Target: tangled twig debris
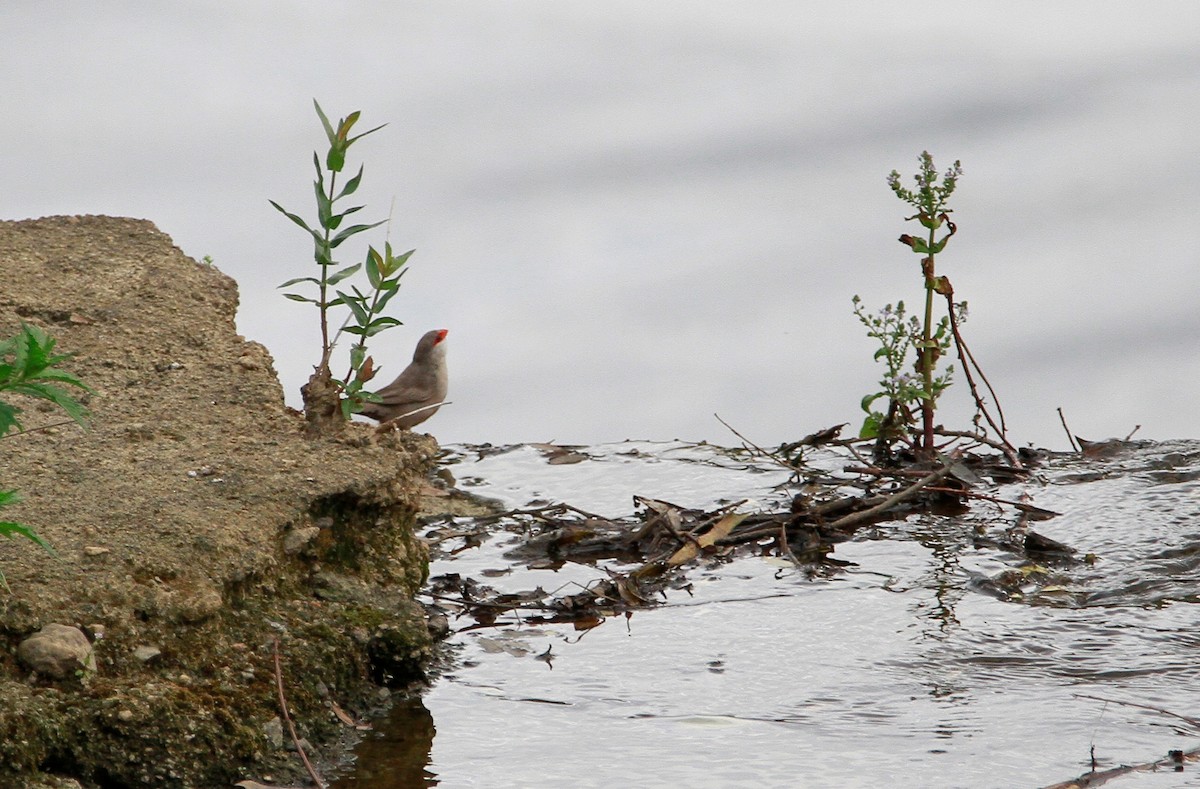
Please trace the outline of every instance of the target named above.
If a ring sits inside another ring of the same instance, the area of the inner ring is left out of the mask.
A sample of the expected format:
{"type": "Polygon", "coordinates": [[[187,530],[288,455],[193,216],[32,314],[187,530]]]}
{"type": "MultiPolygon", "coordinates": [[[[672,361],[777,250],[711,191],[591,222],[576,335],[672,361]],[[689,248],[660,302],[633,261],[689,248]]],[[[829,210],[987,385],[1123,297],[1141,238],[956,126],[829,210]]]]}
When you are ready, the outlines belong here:
{"type": "MultiPolygon", "coordinates": [[[[571,621],[578,630],[596,626],[613,614],[656,605],[670,588],[688,588],[687,568],[699,560],[720,561],[737,551],[769,552],[787,560],[793,567],[814,569],[842,564],[829,558],[836,544],[850,538],[858,528],[928,510],[941,502],[954,502],[960,507],[970,498],[1016,509],[1021,519],[1054,517],[1053,512],[970,489],[993,479],[1008,480],[1028,473],[1023,467],[1010,464],[1008,454],[980,456],[956,448],[931,463],[895,468],[849,463],[840,474],[817,473],[775,457],[794,471],[798,489],[787,511],[742,512],[743,500],[707,511],[688,508],[660,499],[634,495],[635,515],[610,519],[565,503],[520,509],[476,518],[469,525],[456,522],[431,530],[426,539],[449,555],[463,549],[450,544],[459,539],[467,546],[478,545],[497,524],[522,535],[519,544],[505,553],[506,558],[549,570],[567,563],[598,565],[603,576],[585,585],[573,584],[550,593],[540,588],[516,594],[501,594],[483,584],[454,573],[433,578],[430,594],[438,604],[476,619],[476,626],[494,626],[506,613],[528,624],[571,621]]],[[[814,436],[814,443],[836,441],[836,429],[814,436]]],[[[751,444],[746,452],[771,454],[751,444]]]]}

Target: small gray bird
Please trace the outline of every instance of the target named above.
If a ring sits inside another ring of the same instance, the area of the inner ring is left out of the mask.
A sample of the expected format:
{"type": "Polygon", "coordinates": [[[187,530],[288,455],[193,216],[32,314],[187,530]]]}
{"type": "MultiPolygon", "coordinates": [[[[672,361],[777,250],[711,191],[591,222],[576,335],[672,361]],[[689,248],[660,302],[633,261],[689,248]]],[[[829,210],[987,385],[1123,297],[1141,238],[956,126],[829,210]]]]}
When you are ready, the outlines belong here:
{"type": "Polygon", "coordinates": [[[438,409],[437,404],[444,402],[448,388],[448,374],[446,365],[444,341],[449,331],[445,329],[428,331],[417,344],[411,364],[403,370],[395,380],[378,391],[381,401],[376,403],[367,403],[360,414],[384,423],[394,419],[396,425],[402,428],[411,428],[432,416],[438,409]]]}

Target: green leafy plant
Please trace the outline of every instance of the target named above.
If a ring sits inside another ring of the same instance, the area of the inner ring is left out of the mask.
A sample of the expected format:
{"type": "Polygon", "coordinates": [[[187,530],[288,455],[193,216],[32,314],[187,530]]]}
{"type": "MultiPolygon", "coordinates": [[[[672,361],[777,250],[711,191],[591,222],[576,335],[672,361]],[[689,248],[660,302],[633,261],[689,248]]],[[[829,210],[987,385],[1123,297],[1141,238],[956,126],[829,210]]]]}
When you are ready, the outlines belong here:
{"type": "Polygon", "coordinates": [[[322,346],[320,359],[310,379],[302,389],[307,423],[312,434],[338,428],[365,404],[378,398],[363,387],[374,375],[374,365],[366,350],[366,339],[402,322],[382,313],[396,292],[412,250],[396,256],[387,242],[382,253],[369,246],[364,262],[342,267],[334,260],[335,250],[349,238],[385,223],[353,224],[343,227],[344,220],[365,206],[340,207],[340,202],[355,193],[363,180],[363,167],[338,189],[339,174],[344,170],[350,145],[383,127],[381,125],[351,137],[351,131],[361,115],[357,110],[333,125],[314,99],[314,104],[329,143],[323,165],[319,154],[314,152],[317,228],[310,227],[304,219],[271,200],[271,205],[308,233],[314,242],[314,259],[319,268],[319,275],[292,279],[279,286],[286,289],[301,284],[316,286],[316,296],[286,291],[285,297],[318,307],[322,346]],[[349,370],[342,379],[332,378],[331,356],[342,332],[359,337],[351,348],[349,370]],[[341,306],[349,312],[341,326],[331,334],[330,309],[341,306]],[[366,292],[353,284],[337,290],[337,286],[357,274],[364,269],[368,280],[366,292]]]}
{"type": "Polygon", "coordinates": [[[955,312],[965,314],[966,304],[956,305],[951,301],[950,313],[934,322],[934,294],[953,295],[949,280],[936,274],[936,256],[942,252],[957,228],[948,215],[953,211],[946,205],[962,174],[961,163],[957,161],[940,178],[931,156],[926,150],[919,158],[920,166],[915,178],[915,191],[902,186],[900,172],[893,170],[886,180],[896,196],[916,209],[917,213],[905,221],[918,221],[925,231],[923,238],[902,234],[899,240],[921,257],[921,268],[925,292],[923,318],[906,319],[903,302],[888,306],[876,316],[865,315],[858,295],[853,298],[855,313],[866,327],[870,336],[881,343],[874,358],[884,360],[888,369],[881,382],[881,390],[863,399],[863,407],[868,413],[860,435],[892,441],[911,432],[920,455],[932,454],[934,443],[933,433],[937,399],[950,383],[952,367],[938,374],[938,361],[948,350],[953,339],[951,330],[955,312]],[[909,350],[915,351],[915,379],[904,369],[909,350]],[[886,414],[873,409],[873,404],[886,396],[889,404],[886,414]],[[920,430],[912,430],[916,419],[913,407],[920,416],[920,430]]]}
{"type": "MultiPolygon", "coordinates": [[[[20,333],[0,342],[0,391],[48,401],[59,407],[78,424],[86,426],[87,410],[63,387],[72,387],[87,391],[91,391],[72,374],[55,367],[71,356],[54,354],[55,340],[38,327],[22,324],[20,333]]],[[[9,432],[16,430],[15,436],[23,433],[24,429],[18,417],[22,409],[6,400],[0,400],[0,438],[11,437],[9,432]]],[[[11,538],[15,535],[23,536],[53,554],[51,547],[27,525],[5,520],[0,522],[0,535],[11,538]]],[[[21,501],[18,492],[14,490],[0,490],[0,510],[21,501]]],[[[4,576],[0,572],[0,583],[5,585],[4,576]]]]}
{"type": "MultiPolygon", "coordinates": [[[[860,437],[891,441],[905,438],[916,421],[915,413],[926,400],[936,402],[941,393],[950,385],[954,370],[953,365],[948,365],[930,380],[927,388],[926,381],[909,362],[910,353],[925,340],[922,322],[915,316],[907,316],[904,301],[899,301],[895,306],[888,304],[874,314],[867,313],[857,295],[852,298],[855,314],[866,329],[869,336],[880,344],[873,357],[887,367],[879,382],[879,391],[866,395],[860,403],[867,415],[860,431],[860,437]],[[886,411],[878,411],[875,406],[880,399],[887,403],[886,411]]],[[[949,316],[943,316],[930,336],[931,341],[935,343],[939,357],[948,351],[953,341],[949,316]]],[[[957,318],[960,323],[965,317],[965,302],[957,318]]]]}
{"type": "Polygon", "coordinates": [[[976,406],[975,431],[968,434],[950,431],[950,435],[966,435],[1002,449],[1016,462],[1016,451],[1007,441],[1003,415],[996,401],[997,418],[993,418],[976,385],[974,372],[984,381],[994,402],[997,398],[958,330],[967,317],[967,302],[954,302],[954,290],[948,278],[937,273],[936,261],[957,231],[948,203],[963,172],[958,160],[940,176],[928,151],[921,153],[913,190],[902,185],[899,171],[892,171],[886,180],[895,195],[917,211],[905,221],[917,221],[924,230],[920,237],[903,234],[898,240],[919,256],[924,290],[923,312],[919,317],[906,315],[904,302],[888,305],[875,316],[866,312],[858,295],[853,297],[854,311],[870,336],[880,344],[874,358],[885,363],[886,371],[880,380],[880,390],[863,398],[862,407],[867,413],[860,436],[877,439],[875,456],[886,457],[893,442],[905,440],[920,458],[931,458],[936,452],[934,423],[938,399],[951,383],[954,367],[949,364],[939,371],[938,364],[953,348],[957,354],[976,406]],[[980,419],[984,419],[1000,438],[997,442],[987,438],[980,419]],[[944,297],[944,313],[935,318],[935,296],[944,297]],[[884,398],[888,404],[886,411],[877,410],[874,405],[884,398]],[[915,357],[911,371],[908,365],[910,351],[915,357]]]}

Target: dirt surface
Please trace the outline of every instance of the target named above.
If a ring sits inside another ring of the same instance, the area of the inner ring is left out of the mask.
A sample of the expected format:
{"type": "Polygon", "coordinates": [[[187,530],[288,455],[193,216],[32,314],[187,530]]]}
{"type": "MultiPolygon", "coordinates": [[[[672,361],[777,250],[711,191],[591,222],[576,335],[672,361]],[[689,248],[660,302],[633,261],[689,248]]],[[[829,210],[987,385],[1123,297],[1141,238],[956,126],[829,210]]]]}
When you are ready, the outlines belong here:
{"type": "Polygon", "coordinates": [[[424,612],[411,598],[426,576],[427,553],[411,529],[420,487],[439,448],[431,438],[405,432],[377,437],[371,427],[353,425],[338,439],[306,440],[301,416],[285,407],[270,354],[236,334],[237,289],[230,277],[187,257],[148,221],[87,216],[0,223],[0,336],[11,336],[23,321],[46,329],[73,358],[63,365],[92,388],[90,430],[80,429],[52,408],[14,398],[28,432],[0,443],[0,487],[20,490],[25,500],[2,515],[29,525],[54,547],[55,557],[23,538],[0,543],[0,567],[10,587],[0,597],[0,785],[33,785],[41,774],[77,779],[84,786],[222,787],[242,778],[292,780],[299,763],[281,739],[273,653],[278,640],[289,707],[315,751],[342,731],[332,706],[360,715],[380,699],[378,682],[403,684],[419,676],[433,644],[424,612]],[[58,681],[32,672],[16,658],[19,643],[51,622],[81,628],[93,645],[95,666],[58,681]]]}

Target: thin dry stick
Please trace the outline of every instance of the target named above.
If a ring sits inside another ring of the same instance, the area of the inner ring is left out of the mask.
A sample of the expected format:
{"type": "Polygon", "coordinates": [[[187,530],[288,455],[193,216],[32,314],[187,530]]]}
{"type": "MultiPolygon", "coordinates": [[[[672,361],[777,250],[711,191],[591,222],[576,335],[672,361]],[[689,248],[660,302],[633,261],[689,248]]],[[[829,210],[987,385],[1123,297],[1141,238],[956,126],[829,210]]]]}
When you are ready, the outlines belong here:
{"type": "Polygon", "coordinates": [[[34,433],[65,425],[79,424],[73,420],[64,420],[33,428],[19,430],[13,433],[0,436],[0,438],[5,438],[16,437],[27,434],[34,433]]]}
{"type": "Polygon", "coordinates": [[[791,548],[787,538],[787,523],[781,521],[778,538],[782,553],[793,563],[793,565],[799,568],[803,567],[791,548]]]}
{"type": "Polygon", "coordinates": [[[382,423],[376,428],[376,432],[381,433],[394,429],[399,429],[398,424],[400,419],[425,411],[439,408],[446,405],[451,405],[453,401],[441,401],[441,402],[417,408],[382,423]]]}
{"type": "Polygon", "coordinates": [[[970,431],[960,431],[937,428],[934,433],[943,436],[968,438],[991,447],[1003,453],[1014,469],[1024,471],[1024,467],[1020,462],[1015,450],[1006,440],[996,441],[978,433],[970,431]]]}
{"type": "Polygon", "coordinates": [[[1142,703],[1125,701],[1087,694],[1076,693],[1072,695],[1078,698],[1084,698],[1109,703],[1155,711],[1184,721],[1195,728],[1200,729],[1200,720],[1173,712],[1164,708],[1158,706],[1142,703]]]}
{"type": "Polygon", "coordinates": [[[1113,779],[1135,772],[1144,772],[1170,768],[1178,769],[1183,761],[1194,761],[1200,754],[1200,749],[1193,749],[1188,751],[1178,752],[1178,756],[1171,755],[1155,761],[1132,765],[1123,765],[1098,772],[1094,771],[1083,774],[1076,778],[1046,786],[1044,789],[1091,789],[1102,785],[1113,779]]]}
{"type": "MultiPolygon", "coordinates": [[[[912,497],[923,488],[940,480],[951,473],[951,465],[947,464],[912,485],[889,497],[879,504],[868,509],[853,513],[831,523],[828,528],[835,530],[843,529],[867,521],[912,497]]],[[[958,460],[961,453],[955,452],[950,456],[951,460],[958,460]]]]}
{"type": "Polygon", "coordinates": [[[325,784],[309,760],[302,746],[287,708],[281,671],[281,665],[279,649],[279,641],[277,636],[274,640],[274,669],[280,707],[283,718],[286,723],[297,751],[311,778],[319,789],[325,789],[325,784]]]}
{"type": "Polygon", "coordinates": [[[1070,443],[1074,451],[1079,452],[1081,451],[1072,433],[1067,425],[1062,407],[1058,407],[1057,410],[1060,420],[1065,432],[1066,432],[1070,443]]]}
{"type": "MultiPolygon", "coordinates": [[[[948,306],[949,319],[956,346],[970,390],[979,410],[1000,439],[1013,452],[1010,461],[1015,461],[1015,450],[1007,440],[1005,418],[998,398],[990,382],[962,337],[954,311],[953,295],[952,291],[945,294],[948,306]],[[979,395],[971,370],[973,365],[991,396],[992,401],[995,405],[1000,424],[997,425],[979,395]]],[[[1020,467],[1019,461],[1015,466],[1020,467]]]]}
{"type": "Polygon", "coordinates": [[[957,496],[988,501],[1000,505],[1008,505],[1026,513],[1032,510],[1054,516],[1062,514],[1055,512],[1035,507],[1026,503],[1005,499],[990,495],[962,489],[936,486],[929,486],[928,490],[935,492],[941,492],[957,496]]]}
{"type": "Polygon", "coordinates": [[[722,419],[718,414],[714,413],[714,417],[720,422],[736,436],[743,441],[746,446],[755,450],[763,456],[768,458],[777,464],[792,471],[796,471],[797,467],[781,459],[774,454],[763,449],[752,442],[722,419]]]}

